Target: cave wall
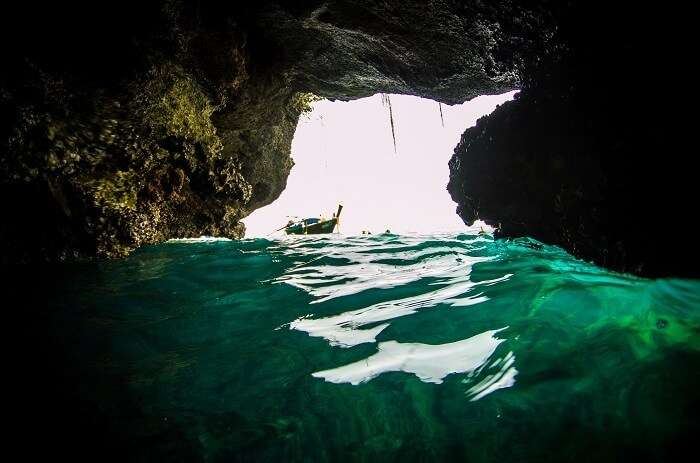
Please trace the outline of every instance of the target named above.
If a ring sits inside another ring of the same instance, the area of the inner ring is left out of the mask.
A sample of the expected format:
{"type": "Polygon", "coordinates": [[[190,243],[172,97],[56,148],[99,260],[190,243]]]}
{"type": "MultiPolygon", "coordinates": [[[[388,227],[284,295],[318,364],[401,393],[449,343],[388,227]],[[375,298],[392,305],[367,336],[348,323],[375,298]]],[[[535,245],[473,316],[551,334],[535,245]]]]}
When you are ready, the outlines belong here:
{"type": "Polygon", "coordinates": [[[0,80],[3,154],[0,169],[0,204],[4,214],[1,233],[4,261],[60,260],[94,256],[121,257],[142,244],[162,242],[172,237],[209,235],[239,238],[245,233],[240,218],[253,208],[270,202],[283,188],[292,163],[287,153],[300,111],[304,109],[303,98],[281,84],[282,91],[267,95],[266,87],[274,85],[275,73],[250,64],[245,31],[221,10],[202,8],[200,2],[162,1],[142,5],[137,2],[117,2],[96,6],[81,2],[46,9],[30,4],[16,13],[11,30],[25,39],[7,51],[7,64],[0,80]],[[236,124],[220,127],[220,114],[225,112],[236,124]]]}
{"type": "Polygon", "coordinates": [[[671,91],[678,83],[678,66],[686,58],[689,29],[684,27],[681,10],[618,3],[610,6],[580,1],[558,12],[558,28],[548,53],[544,53],[525,70],[523,89],[515,98],[465,132],[451,160],[449,190],[458,207],[458,213],[468,224],[479,218],[499,228],[497,237],[529,236],[551,244],[557,244],[581,258],[612,269],[647,276],[700,276],[694,263],[698,253],[695,246],[683,246],[683,251],[673,251],[673,244],[688,238],[687,213],[697,208],[693,184],[697,171],[688,149],[692,123],[682,115],[691,107],[686,94],[671,91]]]}
{"type": "Polygon", "coordinates": [[[10,8],[2,28],[5,63],[0,79],[0,133],[3,153],[0,163],[0,204],[4,215],[0,233],[3,261],[25,261],[124,256],[140,245],[160,242],[169,238],[209,235],[239,238],[245,233],[240,218],[278,198],[293,164],[289,150],[299,114],[309,109],[310,93],[329,98],[352,99],[380,92],[410,93],[456,104],[477,95],[507,91],[519,85],[518,57],[512,48],[524,48],[538,36],[543,16],[505,4],[494,8],[478,2],[330,1],[303,1],[211,2],[192,0],[165,0],[143,3],[130,0],[97,5],[86,2],[46,5],[31,1],[10,8]]]}
{"type": "Polygon", "coordinates": [[[226,2],[183,0],[76,2],[58,5],[29,0],[8,8],[2,19],[3,66],[0,75],[0,188],[2,260],[6,262],[124,256],[140,245],[202,234],[240,238],[245,233],[241,218],[279,197],[293,164],[289,149],[299,115],[310,108],[311,94],[344,101],[380,92],[413,94],[452,104],[521,87],[519,96],[465,132],[451,162],[450,192],[465,223],[480,218],[498,226],[501,237],[529,235],[611,268],[646,275],[696,275],[688,259],[677,259],[659,246],[653,220],[660,215],[675,223],[689,215],[694,197],[689,151],[680,144],[692,132],[677,100],[669,97],[686,75],[692,30],[679,9],[629,3],[529,0],[525,1],[273,0],[226,2]]]}

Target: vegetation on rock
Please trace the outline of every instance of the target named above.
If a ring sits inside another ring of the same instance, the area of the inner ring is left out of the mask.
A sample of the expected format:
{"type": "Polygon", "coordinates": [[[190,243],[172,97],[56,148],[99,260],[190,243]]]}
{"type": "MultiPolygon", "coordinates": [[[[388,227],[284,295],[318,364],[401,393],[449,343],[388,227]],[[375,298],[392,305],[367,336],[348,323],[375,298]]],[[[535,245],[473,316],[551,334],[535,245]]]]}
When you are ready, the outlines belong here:
{"type": "MultiPolygon", "coordinates": [[[[688,207],[692,170],[678,141],[691,129],[671,123],[679,109],[667,99],[647,97],[656,89],[675,88],[678,74],[669,66],[684,62],[683,45],[693,41],[683,35],[692,28],[675,27],[676,34],[648,34],[647,24],[677,24],[677,18],[635,6],[600,6],[596,2],[536,0],[524,2],[436,1],[428,8],[418,1],[312,1],[208,2],[177,0],[44,4],[27,0],[3,16],[11,23],[0,29],[6,48],[0,82],[0,205],[5,214],[0,233],[5,261],[124,255],[138,246],[170,238],[206,235],[243,237],[242,218],[279,197],[293,164],[288,152],[298,119],[317,97],[346,100],[382,93],[413,94],[453,105],[477,96],[522,88],[521,98],[466,133],[452,164],[451,191],[466,222],[478,217],[500,225],[502,236],[526,235],[561,245],[577,255],[617,269],[644,274],[698,274],[686,264],[676,264],[652,249],[646,220],[650,210],[681,218],[688,207]],[[659,115],[659,130],[640,130],[650,125],[644,114],[659,115]],[[661,152],[673,162],[640,162],[661,152]],[[576,121],[577,125],[560,130],[565,121],[576,121]],[[649,61],[650,56],[666,56],[665,61],[649,61]],[[498,154],[488,145],[498,138],[498,154]],[[468,172],[483,172],[477,179],[468,172]]],[[[394,117],[389,107],[390,122],[395,139],[394,117]]]]}

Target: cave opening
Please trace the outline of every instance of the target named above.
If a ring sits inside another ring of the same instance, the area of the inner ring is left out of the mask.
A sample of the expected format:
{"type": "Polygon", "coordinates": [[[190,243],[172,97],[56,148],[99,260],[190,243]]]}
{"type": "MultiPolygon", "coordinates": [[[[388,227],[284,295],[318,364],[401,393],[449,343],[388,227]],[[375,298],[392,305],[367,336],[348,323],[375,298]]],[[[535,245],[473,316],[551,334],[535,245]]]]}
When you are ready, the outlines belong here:
{"type": "Polygon", "coordinates": [[[374,233],[390,230],[397,233],[457,232],[466,226],[455,212],[455,205],[446,189],[449,175],[448,162],[464,130],[474,125],[479,118],[491,113],[497,106],[512,99],[517,90],[498,95],[480,96],[464,103],[450,106],[416,96],[379,94],[347,102],[324,100],[313,102],[309,111],[299,119],[292,145],[292,156],[295,163],[282,195],[271,204],[255,211],[244,220],[247,238],[265,236],[293,217],[313,217],[322,214],[329,217],[339,203],[345,205],[340,233],[359,234],[364,230],[374,233]]]}

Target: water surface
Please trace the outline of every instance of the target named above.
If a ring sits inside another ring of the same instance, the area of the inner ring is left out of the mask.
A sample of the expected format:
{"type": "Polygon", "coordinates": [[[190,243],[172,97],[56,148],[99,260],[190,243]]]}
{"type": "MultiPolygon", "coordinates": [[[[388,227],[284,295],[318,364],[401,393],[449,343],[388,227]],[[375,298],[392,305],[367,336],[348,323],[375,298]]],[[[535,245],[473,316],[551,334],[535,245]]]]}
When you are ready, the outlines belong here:
{"type": "Polygon", "coordinates": [[[182,241],[144,248],[124,260],[68,265],[58,268],[46,313],[52,340],[51,371],[63,394],[44,412],[71,415],[62,432],[77,437],[60,445],[79,454],[92,442],[95,460],[186,461],[664,461],[677,455],[697,434],[698,388],[700,381],[700,281],[648,280],[610,272],[573,258],[560,249],[524,239],[507,242],[467,233],[429,236],[308,237],[280,240],[182,241]]]}

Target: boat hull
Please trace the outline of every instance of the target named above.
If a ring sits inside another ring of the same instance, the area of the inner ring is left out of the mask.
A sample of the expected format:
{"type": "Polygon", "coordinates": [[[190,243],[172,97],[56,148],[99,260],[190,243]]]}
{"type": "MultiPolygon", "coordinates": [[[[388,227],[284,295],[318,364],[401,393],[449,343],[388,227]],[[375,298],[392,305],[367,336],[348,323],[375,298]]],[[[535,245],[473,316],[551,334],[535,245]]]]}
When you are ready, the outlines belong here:
{"type": "Polygon", "coordinates": [[[325,221],[307,225],[299,224],[295,224],[285,229],[286,234],[298,235],[315,234],[329,234],[333,232],[337,223],[337,219],[333,218],[325,221]]]}

